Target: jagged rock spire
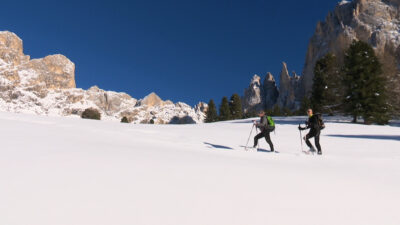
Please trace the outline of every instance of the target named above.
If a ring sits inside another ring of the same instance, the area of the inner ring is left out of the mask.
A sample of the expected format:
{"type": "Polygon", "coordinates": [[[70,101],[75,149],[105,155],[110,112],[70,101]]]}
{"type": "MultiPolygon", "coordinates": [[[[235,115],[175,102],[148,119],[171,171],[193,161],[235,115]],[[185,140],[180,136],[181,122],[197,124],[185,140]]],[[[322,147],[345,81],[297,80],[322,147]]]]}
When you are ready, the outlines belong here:
{"type": "Polygon", "coordinates": [[[264,108],[269,109],[270,109],[276,104],[279,93],[278,88],[276,84],[275,80],[273,76],[269,71],[264,81],[263,87],[264,93],[264,108]]]}
{"type": "Polygon", "coordinates": [[[245,113],[252,111],[256,111],[262,109],[263,109],[263,99],[262,97],[263,93],[263,89],[261,85],[261,78],[256,74],[255,74],[252,79],[249,86],[245,91],[244,95],[242,99],[243,108],[245,113]]]}

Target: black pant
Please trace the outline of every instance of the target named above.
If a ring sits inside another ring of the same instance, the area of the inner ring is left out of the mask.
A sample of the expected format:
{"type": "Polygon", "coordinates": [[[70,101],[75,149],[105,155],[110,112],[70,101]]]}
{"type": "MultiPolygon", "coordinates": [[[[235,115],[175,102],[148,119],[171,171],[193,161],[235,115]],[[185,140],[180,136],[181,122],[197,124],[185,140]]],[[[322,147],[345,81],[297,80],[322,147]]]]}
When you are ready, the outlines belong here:
{"type": "Polygon", "coordinates": [[[309,130],[311,131],[307,134],[305,140],[306,138],[306,143],[308,147],[313,148],[312,144],[310,143],[309,139],[314,137],[315,145],[317,148],[318,152],[321,152],[321,147],[319,142],[320,136],[320,131],[318,130],[309,130]]]}
{"type": "Polygon", "coordinates": [[[269,131],[266,129],[265,129],[258,134],[254,137],[254,147],[256,147],[258,143],[258,139],[260,139],[264,137],[265,137],[266,142],[269,144],[271,151],[274,151],[274,147],[271,140],[270,135],[270,131],[269,131]]]}

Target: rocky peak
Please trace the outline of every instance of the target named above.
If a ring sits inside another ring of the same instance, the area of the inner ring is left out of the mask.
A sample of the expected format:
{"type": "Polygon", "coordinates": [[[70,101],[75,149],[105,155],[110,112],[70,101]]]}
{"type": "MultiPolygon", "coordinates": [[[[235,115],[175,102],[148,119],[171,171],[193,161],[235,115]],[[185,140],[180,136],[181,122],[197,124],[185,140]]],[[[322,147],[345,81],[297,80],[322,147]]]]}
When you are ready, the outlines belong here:
{"type": "Polygon", "coordinates": [[[145,105],[150,107],[159,106],[163,106],[164,104],[164,102],[156,93],[152,92],[143,99],[138,102],[138,105],[142,106],[145,105]]]}
{"type": "Polygon", "coordinates": [[[284,62],[282,62],[282,68],[280,74],[280,84],[282,88],[282,84],[287,85],[290,81],[290,76],[287,68],[287,64],[284,62]]]}
{"type": "Polygon", "coordinates": [[[270,72],[268,72],[264,81],[263,86],[263,91],[264,95],[263,98],[264,108],[269,109],[270,109],[276,104],[279,93],[278,88],[276,84],[275,80],[273,76],[270,72]]]}
{"type": "Polygon", "coordinates": [[[22,40],[15,34],[11,32],[7,31],[1,31],[0,34],[0,58],[3,63],[4,64],[8,64],[13,66],[17,66],[22,64],[28,62],[30,57],[23,54],[23,47],[22,40]]]}
{"type": "Polygon", "coordinates": [[[263,109],[263,89],[261,85],[261,78],[256,74],[255,74],[252,79],[249,86],[245,91],[242,101],[243,108],[245,113],[252,111],[259,111],[257,110],[263,109]]]}
{"type": "Polygon", "coordinates": [[[61,89],[76,88],[75,79],[75,65],[69,59],[62,55],[58,54],[56,55],[50,55],[40,59],[34,59],[25,64],[21,66],[21,70],[26,71],[30,71],[30,74],[25,72],[25,75],[29,74],[31,76],[30,85],[41,84],[45,84],[43,88],[50,89],[61,89]]]}
{"type": "Polygon", "coordinates": [[[22,56],[23,53],[23,49],[22,40],[15,34],[11,32],[7,31],[0,31],[0,48],[3,48],[12,49],[22,56]]]}
{"type": "Polygon", "coordinates": [[[4,31],[0,33],[0,75],[11,82],[10,86],[15,86],[17,85],[33,91],[40,96],[44,97],[49,90],[75,88],[75,65],[69,59],[62,55],[51,55],[44,58],[30,60],[29,56],[24,55],[22,41],[15,33],[4,31]]]}
{"type": "Polygon", "coordinates": [[[275,82],[275,80],[273,76],[269,71],[267,74],[264,82],[275,82]]]}
{"type": "Polygon", "coordinates": [[[297,98],[299,90],[300,78],[295,72],[293,72],[293,76],[290,76],[288,70],[287,65],[284,61],[282,64],[282,69],[280,75],[280,79],[279,96],[277,102],[278,106],[282,108],[287,108],[293,110],[298,106],[298,98],[297,98]]]}

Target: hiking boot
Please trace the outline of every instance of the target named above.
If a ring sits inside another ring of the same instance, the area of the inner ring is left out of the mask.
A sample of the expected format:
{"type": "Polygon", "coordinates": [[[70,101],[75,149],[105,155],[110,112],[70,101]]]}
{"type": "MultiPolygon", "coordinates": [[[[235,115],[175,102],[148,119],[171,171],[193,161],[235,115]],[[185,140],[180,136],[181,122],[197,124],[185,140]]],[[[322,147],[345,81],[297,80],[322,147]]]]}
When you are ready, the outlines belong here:
{"type": "Polygon", "coordinates": [[[311,152],[316,152],[315,148],[313,147],[312,147],[308,150],[311,152]]]}
{"type": "Polygon", "coordinates": [[[322,155],[322,151],[318,151],[317,155],[318,153],[318,155],[322,155]]]}

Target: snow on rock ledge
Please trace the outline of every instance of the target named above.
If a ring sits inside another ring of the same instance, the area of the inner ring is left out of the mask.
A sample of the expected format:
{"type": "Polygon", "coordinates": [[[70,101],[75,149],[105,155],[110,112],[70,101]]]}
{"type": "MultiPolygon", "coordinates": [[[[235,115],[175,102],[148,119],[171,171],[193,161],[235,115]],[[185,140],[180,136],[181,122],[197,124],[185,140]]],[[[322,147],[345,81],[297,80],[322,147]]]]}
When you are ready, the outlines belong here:
{"type": "Polygon", "coordinates": [[[204,107],[196,107],[195,109],[184,103],[177,103],[175,104],[170,101],[164,101],[154,93],[152,93],[141,100],[137,100],[125,93],[121,93],[110,91],[106,91],[94,86],[87,90],[76,88],[75,79],[75,65],[66,57],[60,54],[47,56],[44,58],[30,60],[29,56],[23,54],[23,48],[22,41],[18,36],[11,32],[5,31],[0,31],[0,110],[5,111],[14,112],[31,113],[43,115],[66,116],[79,116],[85,109],[90,107],[95,108],[100,111],[104,120],[111,120],[118,121],[125,116],[133,123],[156,123],[160,124],[171,123],[199,123],[203,122],[205,115],[204,107]]]}

